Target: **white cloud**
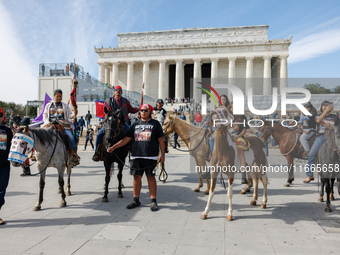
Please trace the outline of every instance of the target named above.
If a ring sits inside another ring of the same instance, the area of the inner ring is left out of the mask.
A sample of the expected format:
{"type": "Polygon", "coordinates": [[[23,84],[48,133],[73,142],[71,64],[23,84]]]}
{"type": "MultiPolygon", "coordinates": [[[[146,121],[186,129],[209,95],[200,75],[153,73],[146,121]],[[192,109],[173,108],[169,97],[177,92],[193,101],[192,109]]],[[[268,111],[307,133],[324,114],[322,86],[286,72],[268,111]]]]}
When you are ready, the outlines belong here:
{"type": "Polygon", "coordinates": [[[332,29],[330,30],[311,34],[297,41],[292,43],[290,47],[290,56],[288,59],[290,64],[305,61],[309,59],[334,52],[340,50],[340,29],[332,29]]]}
{"type": "Polygon", "coordinates": [[[25,52],[25,48],[21,41],[15,28],[13,25],[13,21],[10,16],[0,2],[0,53],[1,59],[0,64],[1,90],[0,99],[1,101],[25,104],[27,99],[28,100],[36,99],[37,95],[37,79],[35,73],[37,73],[37,68],[33,67],[27,58],[27,54],[25,52]]]}

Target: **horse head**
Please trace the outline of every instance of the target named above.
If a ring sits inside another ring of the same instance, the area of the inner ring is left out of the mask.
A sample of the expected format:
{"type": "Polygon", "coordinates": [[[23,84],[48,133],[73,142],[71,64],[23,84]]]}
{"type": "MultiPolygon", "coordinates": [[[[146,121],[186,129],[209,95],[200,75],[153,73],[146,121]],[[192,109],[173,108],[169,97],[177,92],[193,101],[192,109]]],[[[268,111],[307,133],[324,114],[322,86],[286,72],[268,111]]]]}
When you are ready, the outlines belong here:
{"type": "Polygon", "coordinates": [[[260,139],[261,139],[265,142],[267,142],[268,139],[271,135],[271,130],[269,124],[270,126],[270,122],[265,121],[262,123],[264,123],[259,129],[260,137],[259,135],[260,139]]]}
{"type": "Polygon", "coordinates": [[[119,126],[119,121],[118,114],[119,114],[121,110],[120,109],[116,111],[109,110],[105,117],[104,124],[105,134],[108,139],[113,139],[113,140],[118,136],[120,131],[119,126]]]}
{"type": "Polygon", "coordinates": [[[164,122],[163,125],[163,131],[166,138],[169,134],[170,134],[174,132],[174,127],[175,117],[171,116],[168,116],[164,122]]]}
{"type": "Polygon", "coordinates": [[[28,126],[20,128],[13,137],[11,145],[10,152],[8,159],[8,160],[12,162],[13,167],[18,167],[22,165],[26,160],[28,158],[28,154],[33,150],[34,141],[33,140],[30,136],[30,134],[28,126]]]}

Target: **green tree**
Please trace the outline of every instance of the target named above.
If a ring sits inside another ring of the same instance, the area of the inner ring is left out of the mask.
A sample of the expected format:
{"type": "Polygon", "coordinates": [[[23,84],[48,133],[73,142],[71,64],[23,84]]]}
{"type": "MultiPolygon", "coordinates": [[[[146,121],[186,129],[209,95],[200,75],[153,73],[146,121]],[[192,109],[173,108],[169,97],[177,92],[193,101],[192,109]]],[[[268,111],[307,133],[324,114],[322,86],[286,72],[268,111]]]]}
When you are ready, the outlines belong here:
{"type": "Polygon", "coordinates": [[[314,83],[308,83],[310,84],[306,84],[305,83],[304,88],[308,90],[313,94],[328,94],[332,93],[332,90],[330,89],[324,88],[326,87],[320,86],[322,85],[318,83],[312,84],[314,83]]]}
{"type": "Polygon", "coordinates": [[[338,86],[337,86],[333,89],[333,93],[340,93],[340,85],[338,86]]]}

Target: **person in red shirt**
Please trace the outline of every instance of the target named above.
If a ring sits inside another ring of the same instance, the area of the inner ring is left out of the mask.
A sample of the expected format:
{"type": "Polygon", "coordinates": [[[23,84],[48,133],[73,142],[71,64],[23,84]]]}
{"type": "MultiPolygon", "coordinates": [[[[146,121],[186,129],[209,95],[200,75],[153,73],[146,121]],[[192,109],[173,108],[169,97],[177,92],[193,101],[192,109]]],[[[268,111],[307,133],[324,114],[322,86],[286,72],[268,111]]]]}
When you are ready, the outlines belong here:
{"type": "MultiPolygon", "coordinates": [[[[138,108],[135,108],[131,106],[130,102],[126,98],[122,97],[122,89],[120,86],[116,86],[114,90],[114,96],[105,100],[104,105],[104,111],[106,115],[109,110],[115,111],[121,108],[121,112],[118,116],[120,121],[124,126],[126,131],[130,128],[127,124],[128,118],[128,113],[134,113],[138,112],[138,108]]],[[[93,161],[98,162],[100,159],[101,150],[101,146],[99,146],[104,136],[104,124],[99,132],[98,132],[96,140],[95,149],[95,153],[93,157],[92,158],[93,161]]]]}
{"type": "Polygon", "coordinates": [[[202,114],[199,112],[195,115],[195,119],[196,125],[201,126],[201,125],[203,118],[202,114]]]}

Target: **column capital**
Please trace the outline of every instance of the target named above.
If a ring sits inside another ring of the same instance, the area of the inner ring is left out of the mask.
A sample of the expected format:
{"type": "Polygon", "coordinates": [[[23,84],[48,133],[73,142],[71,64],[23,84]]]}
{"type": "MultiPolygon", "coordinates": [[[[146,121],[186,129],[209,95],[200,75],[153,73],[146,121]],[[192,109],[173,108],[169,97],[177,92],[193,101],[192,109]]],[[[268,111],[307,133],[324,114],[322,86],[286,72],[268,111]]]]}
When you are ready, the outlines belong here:
{"type": "Polygon", "coordinates": [[[235,61],[236,59],[236,57],[228,57],[228,61],[235,61]]]}
{"type": "Polygon", "coordinates": [[[219,58],[217,57],[211,57],[210,60],[213,61],[219,61],[219,58]]]}
{"type": "Polygon", "coordinates": [[[264,55],[263,58],[265,60],[270,60],[272,57],[272,55],[264,55]]]}
{"type": "Polygon", "coordinates": [[[282,59],[287,59],[289,56],[289,54],[284,54],[279,56],[281,60],[282,59]]]}
{"type": "Polygon", "coordinates": [[[131,64],[130,65],[135,63],[135,61],[126,61],[127,64],[131,64]]]}
{"type": "Polygon", "coordinates": [[[166,60],[159,60],[157,61],[161,64],[165,64],[166,62],[166,60]]]}
{"type": "Polygon", "coordinates": [[[112,62],[112,66],[118,66],[119,64],[118,60],[117,62],[112,62]]]}
{"type": "Polygon", "coordinates": [[[150,60],[143,60],[142,63],[145,64],[149,64],[150,62],[150,60]]]}
{"type": "Polygon", "coordinates": [[[246,56],[245,58],[247,61],[250,60],[254,60],[254,56],[246,56]]]}
{"type": "Polygon", "coordinates": [[[175,59],[176,64],[180,64],[183,63],[183,59],[175,59]]]}
{"type": "Polygon", "coordinates": [[[193,61],[196,62],[201,62],[201,58],[193,58],[193,61]]]}

